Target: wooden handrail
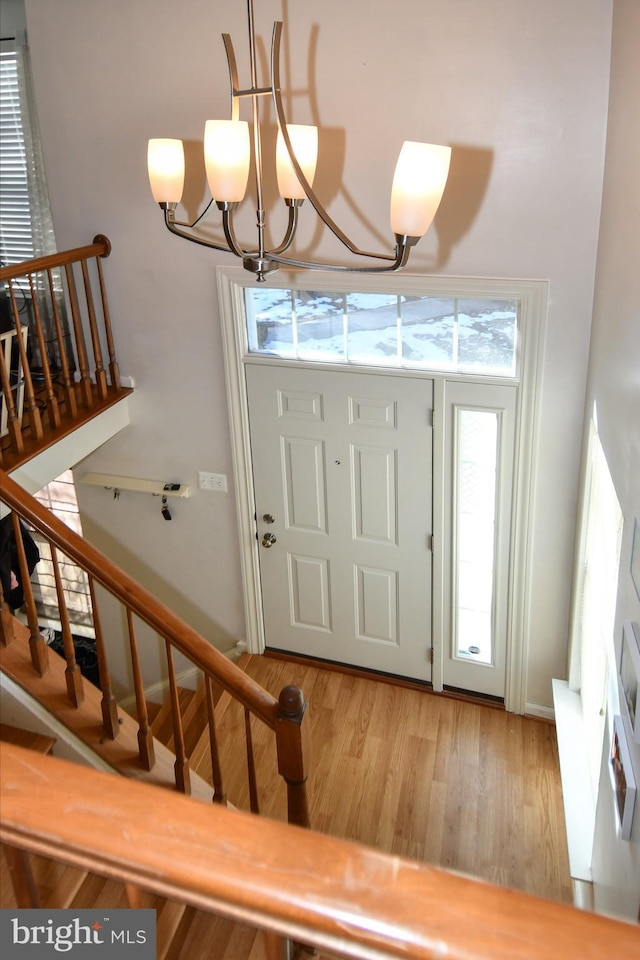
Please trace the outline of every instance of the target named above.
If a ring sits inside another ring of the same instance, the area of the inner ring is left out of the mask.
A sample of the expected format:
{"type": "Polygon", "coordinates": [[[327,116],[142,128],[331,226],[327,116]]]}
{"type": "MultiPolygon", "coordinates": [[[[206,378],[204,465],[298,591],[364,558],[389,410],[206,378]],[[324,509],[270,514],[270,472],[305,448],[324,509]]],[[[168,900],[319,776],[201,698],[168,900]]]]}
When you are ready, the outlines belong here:
{"type": "Polygon", "coordinates": [[[278,701],[261,687],[173,612],[87,541],[77,534],[22,489],[9,475],[0,469],[0,499],[40,531],[51,542],[86,571],[92,578],[120,600],[139,617],[205,672],[217,677],[226,689],[275,731],[279,716],[278,701]]]}
{"type": "Polygon", "coordinates": [[[639,934],[636,926],[468,878],[341,840],[212,805],[197,804],[179,794],[162,791],[7,744],[2,752],[0,840],[16,848],[47,856],[142,889],[349,957],[363,959],[399,957],[409,960],[594,960],[610,956],[639,957],[639,934]]]}
{"type": "Polygon", "coordinates": [[[17,466],[125,397],[131,390],[121,385],[101,260],[110,255],[111,245],[107,237],[98,234],[92,244],[0,268],[0,284],[6,286],[13,324],[11,350],[12,371],[0,370],[3,415],[6,407],[6,437],[0,447],[0,463],[6,468],[17,466]],[[108,375],[104,363],[108,353],[108,375]],[[18,299],[24,299],[24,310],[18,299]]]}
{"type": "Polygon", "coordinates": [[[0,268],[0,282],[67,265],[77,261],[94,257],[109,257],[111,250],[111,243],[106,236],[99,234],[94,239],[92,244],[63,251],[26,261],[20,264],[10,265],[0,268]]]}

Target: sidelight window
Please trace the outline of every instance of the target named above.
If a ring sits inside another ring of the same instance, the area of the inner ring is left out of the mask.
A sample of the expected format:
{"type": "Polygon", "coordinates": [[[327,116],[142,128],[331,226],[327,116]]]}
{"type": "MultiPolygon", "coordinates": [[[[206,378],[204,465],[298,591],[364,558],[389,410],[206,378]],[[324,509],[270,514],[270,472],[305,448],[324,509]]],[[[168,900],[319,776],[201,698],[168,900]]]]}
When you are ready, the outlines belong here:
{"type": "Polygon", "coordinates": [[[456,414],[455,526],[454,531],[455,570],[454,581],[456,589],[454,620],[455,656],[490,665],[493,661],[493,620],[496,526],[496,483],[498,459],[499,412],[457,408],[456,414]]]}

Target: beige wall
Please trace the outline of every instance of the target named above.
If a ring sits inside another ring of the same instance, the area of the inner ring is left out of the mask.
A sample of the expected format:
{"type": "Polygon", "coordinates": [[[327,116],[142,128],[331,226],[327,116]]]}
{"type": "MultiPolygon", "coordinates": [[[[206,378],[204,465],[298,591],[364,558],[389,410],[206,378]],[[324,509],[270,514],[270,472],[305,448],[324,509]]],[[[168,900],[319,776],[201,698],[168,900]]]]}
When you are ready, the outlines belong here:
{"type": "MultiPolygon", "coordinates": [[[[605,181],[597,271],[586,417],[596,404],[599,433],[624,518],[615,636],[618,657],[623,620],[640,622],[640,602],[629,574],[634,517],[640,518],[640,265],[640,189],[638,179],[640,168],[640,2],[636,0],[614,0],[611,87],[605,181]]],[[[610,694],[600,790],[598,798],[593,868],[596,909],[617,913],[636,921],[640,915],[640,803],[637,799],[631,842],[616,837],[613,797],[607,769],[612,715],[618,711],[616,689],[610,694]]],[[[640,784],[640,745],[630,744],[636,779],[640,784]]]]}
{"type": "MultiPolygon", "coordinates": [[[[544,278],[550,280],[550,301],[541,402],[540,467],[537,479],[527,701],[550,706],[552,677],[565,676],[567,621],[584,397],[603,168],[610,46],[611,0],[428,0],[361,0],[289,3],[266,0],[256,4],[259,32],[268,44],[271,20],[288,14],[284,75],[298,93],[288,101],[293,121],[315,119],[321,126],[320,189],[338,220],[366,247],[378,247],[388,235],[388,193],[397,151],[404,138],[449,143],[455,148],[451,182],[436,228],[422,241],[412,261],[412,271],[464,275],[544,278]],[[341,161],[345,191],[326,169],[332,158],[341,161]]],[[[146,138],[163,134],[200,142],[205,118],[228,115],[228,81],[220,31],[232,32],[244,65],[244,5],[237,0],[108,0],[25,0],[44,149],[59,247],[86,243],[98,230],[110,236],[115,250],[106,266],[121,370],[137,379],[130,427],[95,454],[85,466],[100,471],[196,484],[198,469],[231,474],[231,458],[214,269],[225,257],[175,239],[164,230],[146,185],[146,138]]],[[[81,488],[81,503],[91,537],[162,594],[220,647],[227,648],[244,632],[233,496],[202,493],[176,504],[172,523],[162,521],[157,502],[132,494],[113,502],[103,490],[81,488]]],[[[342,255],[312,231],[307,241],[326,255],[342,255]]]]}

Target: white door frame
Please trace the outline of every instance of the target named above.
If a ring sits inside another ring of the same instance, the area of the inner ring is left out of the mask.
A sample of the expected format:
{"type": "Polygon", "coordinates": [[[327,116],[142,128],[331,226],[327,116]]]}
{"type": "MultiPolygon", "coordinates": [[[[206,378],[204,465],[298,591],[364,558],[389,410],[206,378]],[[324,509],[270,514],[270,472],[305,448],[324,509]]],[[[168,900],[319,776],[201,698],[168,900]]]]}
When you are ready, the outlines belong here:
{"type": "MultiPolygon", "coordinates": [[[[374,292],[398,292],[445,297],[501,299],[519,302],[518,356],[519,360],[518,405],[513,496],[505,708],[512,713],[525,713],[526,698],[531,594],[530,563],[538,445],[538,418],[547,309],[548,281],[421,276],[405,274],[397,276],[358,275],[358,289],[374,292]]],[[[240,267],[217,267],[219,313],[222,333],[233,464],[248,652],[261,654],[265,648],[265,632],[262,614],[259,551],[256,530],[245,364],[259,362],[295,364],[316,369],[346,370],[349,365],[308,363],[249,355],[244,313],[243,288],[256,282],[240,267]]],[[[434,420],[433,483],[434,513],[433,592],[433,649],[432,684],[435,692],[443,689],[443,645],[442,628],[445,597],[445,575],[441,548],[445,535],[443,512],[436,507],[444,502],[445,467],[444,446],[445,409],[444,394],[446,379],[461,379],[459,375],[424,370],[424,375],[434,379],[434,420]]],[[[283,271],[266,279],[266,284],[272,287],[340,291],[353,287],[352,275],[341,273],[309,273],[283,271]]],[[[416,371],[360,366],[359,370],[394,376],[416,375],[416,371]]],[[[462,379],[505,383],[515,380],[464,377],[462,379]]]]}

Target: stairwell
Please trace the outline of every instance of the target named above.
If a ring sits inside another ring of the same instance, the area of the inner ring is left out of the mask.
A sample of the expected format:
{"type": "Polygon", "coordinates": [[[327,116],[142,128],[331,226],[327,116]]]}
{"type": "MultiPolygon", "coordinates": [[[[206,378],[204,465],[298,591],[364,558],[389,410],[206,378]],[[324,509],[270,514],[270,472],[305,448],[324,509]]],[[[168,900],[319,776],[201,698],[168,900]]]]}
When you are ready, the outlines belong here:
{"type": "MultiPolygon", "coordinates": [[[[30,890],[24,887],[24,854],[15,848],[3,844],[0,871],[2,895],[0,906],[9,909],[24,904],[24,897],[36,897],[40,907],[65,909],[146,907],[156,910],[157,960],[239,960],[267,960],[269,950],[262,933],[253,927],[188,906],[182,902],[127,888],[123,883],[37,855],[29,855],[29,872],[33,882],[30,890]]],[[[141,770],[137,764],[137,723],[125,712],[119,711],[120,731],[117,740],[108,740],[99,725],[73,715],[74,727],[87,746],[111,766],[115,773],[175,791],[173,771],[175,736],[171,697],[161,703],[147,703],[156,760],[153,771],[141,770]]],[[[185,749],[189,758],[192,798],[211,803],[213,790],[205,683],[201,683],[195,691],[179,686],[177,694],[183,727],[185,749]]],[[[49,650],[49,681],[44,688],[31,666],[28,648],[28,630],[16,622],[17,640],[8,647],[0,647],[0,668],[38,696],[39,701],[62,723],[69,719],[69,708],[59,695],[66,665],[62,657],[49,650]]],[[[0,723],[0,754],[4,743],[11,743],[44,753],[51,753],[56,738],[0,723]]],[[[214,694],[217,719],[220,724],[233,700],[219,685],[214,694]]],[[[87,716],[94,715],[100,701],[100,691],[88,684],[86,699],[87,716]]],[[[251,658],[245,654],[238,665],[241,670],[251,658]]]]}

